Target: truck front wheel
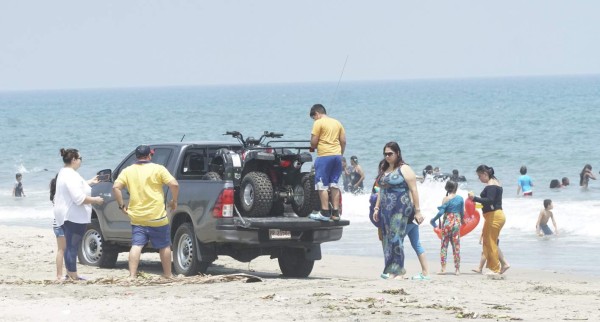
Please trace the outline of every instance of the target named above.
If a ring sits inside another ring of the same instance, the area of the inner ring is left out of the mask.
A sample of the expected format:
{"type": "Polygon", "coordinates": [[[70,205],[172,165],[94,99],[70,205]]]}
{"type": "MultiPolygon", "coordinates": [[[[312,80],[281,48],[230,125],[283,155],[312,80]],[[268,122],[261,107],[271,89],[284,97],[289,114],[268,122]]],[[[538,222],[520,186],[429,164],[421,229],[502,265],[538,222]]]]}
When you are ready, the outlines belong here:
{"type": "Polygon", "coordinates": [[[92,219],[91,223],[87,225],[86,230],[83,236],[81,246],[79,247],[78,254],[79,262],[84,265],[101,267],[102,268],[114,268],[118,257],[118,251],[106,245],[97,219],[92,219]]]}
{"type": "Polygon", "coordinates": [[[187,276],[191,276],[197,274],[198,272],[205,273],[209,266],[210,262],[199,261],[197,252],[199,251],[198,241],[197,240],[194,233],[192,224],[187,222],[179,226],[175,234],[173,242],[173,258],[174,270],[176,274],[181,274],[187,276]]]}
{"type": "Polygon", "coordinates": [[[278,259],[279,265],[283,275],[287,277],[308,277],[312,271],[314,264],[314,260],[310,260],[306,258],[306,253],[305,249],[301,248],[295,248],[287,247],[282,250],[282,252],[278,259]]]}
{"type": "Polygon", "coordinates": [[[243,214],[250,217],[262,217],[266,216],[270,213],[273,203],[273,186],[267,174],[257,171],[247,173],[243,178],[240,187],[240,198],[243,214]]]}

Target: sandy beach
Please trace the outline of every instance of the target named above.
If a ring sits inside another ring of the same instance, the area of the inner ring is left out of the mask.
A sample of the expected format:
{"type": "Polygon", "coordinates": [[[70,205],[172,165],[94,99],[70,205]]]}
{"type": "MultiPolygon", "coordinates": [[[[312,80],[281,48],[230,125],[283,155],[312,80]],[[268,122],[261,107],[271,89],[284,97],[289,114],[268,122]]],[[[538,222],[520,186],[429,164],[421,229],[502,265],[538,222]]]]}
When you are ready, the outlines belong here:
{"type": "MultiPolygon", "coordinates": [[[[476,264],[464,262],[461,276],[432,274],[430,281],[402,280],[383,280],[379,278],[382,262],[380,258],[324,255],[324,259],[316,263],[310,278],[302,279],[282,278],[276,261],[263,256],[250,263],[241,263],[226,257],[219,258],[209,270],[207,276],[182,277],[169,281],[158,279],[161,270],[158,255],[151,253],[143,254],[140,269],[145,275],[134,282],[127,281],[127,253],[122,253],[114,270],[77,265],[80,274],[86,277],[88,281],[56,283],[53,279],[55,275],[55,240],[51,229],[10,226],[0,226],[0,255],[3,264],[0,268],[0,307],[2,311],[1,321],[105,321],[109,320],[130,321],[159,320],[204,321],[292,321],[298,320],[317,321],[382,321],[408,318],[415,321],[472,319],[511,320],[600,320],[600,280],[596,277],[566,275],[558,273],[511,268],[503,280],[493,280],[469,270],[476,264]]],[[[418,274],[418,263],[411,261],[407,263],[408,275],[418,274]]],[[[429,254],[430,270],[437,271],[439,264],[434,254],[429,254]]]]}

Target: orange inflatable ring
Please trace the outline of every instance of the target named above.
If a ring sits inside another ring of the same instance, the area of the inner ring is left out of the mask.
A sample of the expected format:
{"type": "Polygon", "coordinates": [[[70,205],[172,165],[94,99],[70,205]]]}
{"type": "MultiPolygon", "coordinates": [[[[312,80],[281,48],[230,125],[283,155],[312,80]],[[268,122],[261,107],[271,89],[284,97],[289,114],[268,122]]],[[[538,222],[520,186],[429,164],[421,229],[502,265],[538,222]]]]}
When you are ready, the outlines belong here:
{"type": "MultiPolygon", "coordinates": [[[[464,224],[460,228],[460,235],[461,237],[466,235],[477,227],[480,220],[480,215],[476,208],[477,208],[474,201],[467,198],[465,201],[464,220],[464,224]]],[[[440,228],[436,227],[434,231],[438,237],[438,238],[442,238],[441,234],[442,232],[440,228]]]]}

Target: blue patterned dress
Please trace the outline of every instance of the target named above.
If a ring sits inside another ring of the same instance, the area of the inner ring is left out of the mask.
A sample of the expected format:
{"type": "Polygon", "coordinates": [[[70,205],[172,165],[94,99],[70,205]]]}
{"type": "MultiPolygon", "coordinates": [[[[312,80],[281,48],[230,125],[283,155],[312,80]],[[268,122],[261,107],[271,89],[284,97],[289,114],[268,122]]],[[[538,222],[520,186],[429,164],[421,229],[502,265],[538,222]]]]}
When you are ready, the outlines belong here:
{"type": "Polygon", "coordinates": [[[382,242],[385,261],[385,267],[383,273],[387,274],[404,275],[406,272],[404,266],[405,257],[403,247],[403,241],[406,234],[406,228],[409,218],[414,217],[414,206],[409,194],[410,190],[402,174],[399,168],[384,176],[379,180],[380,192],[380,216],[383,238],[382,242]]]}

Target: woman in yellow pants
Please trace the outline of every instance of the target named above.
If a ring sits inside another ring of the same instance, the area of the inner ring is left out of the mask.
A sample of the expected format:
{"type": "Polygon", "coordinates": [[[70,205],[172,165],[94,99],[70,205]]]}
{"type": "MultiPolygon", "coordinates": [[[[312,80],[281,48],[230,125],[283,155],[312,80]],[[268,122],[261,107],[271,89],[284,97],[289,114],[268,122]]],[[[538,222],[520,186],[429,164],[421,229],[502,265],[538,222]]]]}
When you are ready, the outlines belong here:
{"type": "Polygon", "coordinates": [[[486,185],[478,198],[470,191],[469,198],[483,205],[483,214],[485,221],[482,234],[483,244],[483,252],[487,262],[487,267],[495,274],[503,274],[509,267],[508,265],[502,266],[499,258],[497,242],[502,228],[506,220],[502,208],[502,199],[503,189],[498,179],[494,175],[494,169],[485,165],[480,165],[476,170],[479,180],[486,185]]]}

